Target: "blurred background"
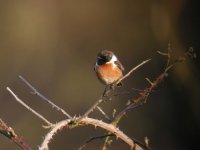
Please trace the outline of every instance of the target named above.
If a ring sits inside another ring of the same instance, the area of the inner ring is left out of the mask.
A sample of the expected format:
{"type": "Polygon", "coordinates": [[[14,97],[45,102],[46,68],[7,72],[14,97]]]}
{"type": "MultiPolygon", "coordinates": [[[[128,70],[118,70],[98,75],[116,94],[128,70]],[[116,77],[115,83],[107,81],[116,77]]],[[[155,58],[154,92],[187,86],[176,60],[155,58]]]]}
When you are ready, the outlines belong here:
{"type": "MultiPolygon", "coordinates": [[[[127,71],[145,59],[152,58],[152,61],[141,68],[133,75],[124,81],[124,86],[120,91],[130,91],[131,95],[122,95],[107,103],[102,106],[107,113],[111,114],[114,107],[118,111],[125,105],[128,99],[136,98],[137,92],[132,88],[143,89],[148,85],[144,78],[149,77],[152,81],[164,68],[166,58],[157,54],[156,51],[167,51],[168,44],[171,43],[172,53],[173,58],[180,56],[192,46],[198,57],[177,65],[169,72],[169,76],[149,98],[147,104],[130,112],[127,116],[122,119],[119,126],[128,136],[142,141],[146,135],[150,140],[150,146],[154,149],[170,150],[185,149],[192,149],[199,147],[200,103],[200,70],[199,51],[200,45],[199,34],[199,9],[196,0],[154,0],[114,1],[98,0],[76,1],[68,0],[64,1],[50,0],[36,1],[38,0],[18,1],[5,0],[0,2],[0,117],[30,144],[33,149],[37,149],[47,131],[42,128],[43,122],[19,104],[14,99],[6,90],[6,85],[10,87],[21,99],[43,115],[52,122],[57,122],[65,118],[62,114],[53,109],[38,97],[31,94],[29,89],[19,79],[17,75],[21,75],[29,81],[42,93],[73,116],[84,113],[100,96],[105,87],[97,79],[93,69],[97,53],[104,49],[113,50],[121,61],[127,71]]],[[[65,149],[75,150],[90,137],[102,135],[105,131],[88,126],[69,130],[65,129],[56,135],[50,145],[50,149],[67,150],[65,149]]],[[[20,148],[0,134],[0,150],[16,150],[20,148]]],[[[127,145],[119,140],[115,140],[110,149],[116,150],[129,149],[127,145]]],[[[92,150],[101,148],[103,140],[97,140],[90,143],[86,148],[92,150]]],[[[103,118],[98,112],[93,112],[91,117],[103,118]]]]}

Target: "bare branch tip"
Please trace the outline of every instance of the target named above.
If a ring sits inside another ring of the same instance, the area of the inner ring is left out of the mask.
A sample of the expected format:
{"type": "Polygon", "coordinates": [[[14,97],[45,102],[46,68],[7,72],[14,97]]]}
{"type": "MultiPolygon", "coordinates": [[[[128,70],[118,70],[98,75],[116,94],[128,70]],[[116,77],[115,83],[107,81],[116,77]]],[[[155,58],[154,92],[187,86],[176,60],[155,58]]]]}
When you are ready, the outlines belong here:
{"type": "Polygon", "coordinates": [[[150,79],[146,77],[145,79],[147,80],[150,85],[153,85],[153,83],[150,79]]]}
{"type": "Polygon", "coordinates": [[[153,59],[150,58],[144,61],[147,62],[153,59]]]}
{"type": "Polygon", "coordinates": [[[157,53],[163,56],[169,56],[169,53],[161,52],[162,51],[157,51],[157,53]]]}
{"type": "Polygon", "coordinates": [[[11,87],[6,87],[7,92],[8,90],[13,96],[13,93],[11,89],[9,88],[11,87]]]}
{"type": "Polygon", "coordinates": [[[18,74],[18,78],[25,82],[26,81],[23,76],[19,75],[18,74]]]}

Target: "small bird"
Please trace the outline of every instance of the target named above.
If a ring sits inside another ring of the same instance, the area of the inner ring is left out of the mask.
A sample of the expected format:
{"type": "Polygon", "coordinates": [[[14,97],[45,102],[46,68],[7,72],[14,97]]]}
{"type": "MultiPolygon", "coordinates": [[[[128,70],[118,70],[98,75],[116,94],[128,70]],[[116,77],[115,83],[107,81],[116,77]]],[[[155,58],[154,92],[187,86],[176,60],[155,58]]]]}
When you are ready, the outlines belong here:
{"type": "MultiPolygon", "coordinates": [[[[117,58],[115,54],[112,51],[104,50],[98,53],[96,63],[94,69],[96,73],[98,78],[103,84],[107,85],[111,85],[119,80],[123,75],[124,68],[120,62],[117,58]]],[[[120,83],[117,86],[123,85],[120,83]]]]}

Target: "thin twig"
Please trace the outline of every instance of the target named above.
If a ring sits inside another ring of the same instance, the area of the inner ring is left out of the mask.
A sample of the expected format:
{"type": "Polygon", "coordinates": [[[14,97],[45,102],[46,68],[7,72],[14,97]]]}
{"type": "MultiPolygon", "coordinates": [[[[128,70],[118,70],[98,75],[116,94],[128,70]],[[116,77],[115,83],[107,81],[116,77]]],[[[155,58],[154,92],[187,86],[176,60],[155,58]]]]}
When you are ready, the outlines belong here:
{"type": "Polygon", "coordinates": [[[34,87],[25,79],[20,75],[19,74],[19,78],[33,91],[33,93],[37,95],[48,103],[54,108],[55,108],[59,111],[60,111],[70,119],[72,119],[71,115],[70,115],[64,110],[55,104],[50,100],[43,95],[34,87]]]}
{"type": "Polygon", "coordinates": [[[138,65],[133,68],[126,74],[115,83],[115,85],[119,84],[120,82],[126,78],[132,73],[143,65],[150,61],[152,59],[148,59],[144,61],[138,65]]]}
{"type": "Polygon", "coordinates": [[[92,137],[85,142],[84,144],[79,147],[79,150],[82,150],[85,146],[86,148],[86,145],[94,140],[99,139],[101,139],[112,136],[116,136],[113,134],[105,134],[107,135],[95,136],[97,137],[92,137]]]}
{"type": "Polygon", "coordinates": [[[99,104],[103,102],[103,99],[101,97],[99,100],[98,99],[94,105],[92,105],[92,107],[90,109],[85,112],[85,113],[81,118],[87,117],[95,108],[96,110],[96,108],[99,104]]]}
{"type": "Polygon", "coordinates": [[[97,106],[97,108],[105,118],[109,121],[111,121],[111,118],[100,108],[102,107],[97,106]]]}
{"type": "MultiPolygon", "coordinates": [[[[140,67],[150,61],[152,59],[148,59],[144,61],[135,67],[131,69],[128,73],[118,80],[117,82],[112,85],[113,88],[117,86],[120,82],[126,78],[132,73],[140,67]]],[[[92,107],[87,111],[86,112],[82,117],[83,118],[87,116],[95,109],[96,109],[97,106],[103,102],[103,100],[101,97],[99,100],[98,99],[94,105],[92,105],[92,107]]],[[[107,87],[109,86],[106,86],[104,91],[102,95],[102,98],[107,92],[107,87]]]]}
{"type": "MultiPolygon", "coordinates": [[[[166,67],[162,73],[152,82],[149,79],[148,81],[150,84],[151,85],[147,88],[142,92],[141,92],[139,97],[131,101],[133,102],[131,103],[127,106],[120,112],[116,115],[112,122],[112,124],[117,125],[121,119],[130,109],[137,108],[139,106],[140,106],[145,103],[149,95],[158,85],[166,76],[167,71],[173,67],[178,61],[174,61],[176,62],[171,64],[173,65],[170,65],[170,61],[171,57],[170,52],[171,48],[169,44],[168,47],[168,53],[163,53],[159,51],[157,52],[162,55],[167,56],[167,62],[166,67]]],[[[108,137],[105,141],[103,146],[106,148],[106,146],[109,141],[108,137]]],[[[144,64],[150,60],[147,60],[140,64],[144,64]]],[[[120,80],[118,80],[118,82],[116,84],[120,83],[123,78],[120,80]]],[[[126,74],[124,78],[128,77],[128,74],[126,77],[126,74]]],[[[133,70],[129,71],[131,73],[132,71],[133,70]]],[[[138,66],[140,66],[139,64],[138,66]]]]}
{"type": "MultiPolygon", "coordinates": [[[[171,68],[172,68],[178,63],[185,61],[187,59],[184,56],[180,58],[175,59],[172,63],[171,60],[171,54],[170,56],[171,48],[169,43],[168,47],[168,51],[169,52],[165,53],[159,51],[158,53],[162,55],[167,56],[167,63],[165,68],[163,72],[161,72],[158,76],[153,82],[148,79],[150,84],[150,86],[146,88],[143,92],[141,92],[139,97],[133,100],[132,99],[132,103],[124,108],[121,112],[120,111],[113,120],[116,124],[120,121],[121,117],[125,115],[128,110],[129,112],[129,110],[137,107],[140,106],[146,102],[146,100],[149,95],[167,76],[166,75],[171,68]]],[[[190,53],[190,51],[188,51],[184,54],[190,53]]],[[[192,56],[194,52],[192,50],[191,54],[192,56]]]]}
{"type": "Polygon", "coordinates": [[[26,104],[20,99],[19,99],[15,93],[8,87],[6,89],[10,92],[17,102],[18,102],[31,112],[41,119],[46,123],[47,123],[48,126],[51,126],[53,124],[50,122],[44,117],[40,114],[34,110],[26,104]]]}
{"type": "Polygon", "coordinates": [[[131,110],[129,109],[138,108],[136,107],[143,105],[141,104],[145,104],[144,103],[151,92],[157,87],[159,83],[161,83],[165,77],[165,72],[162,72],[152,83],[152,84],[142,92],[141,92],[139,97],[131,101],[133,102],[127,106],[120,112],[116,116],[113,120],[113,122],[118,123],[121,118],[121,117],[125,115],[127,111],[131,110]]]}
{"type": "Polygon", "coordinates": [[[18,146],[22,149],[25,150],[31,150],[30,146],[20,137],[16,134],[12,128],[7,126],[5,122],[1,119],[0,120],[0,134],[4,134],[3,135],[8,138],[18,146]]]}
{"type": "Polygon", "coordinates": [[[106,150],[107,149],[107,145],[109,145],[110,145],[112,141],[110,137],[109,136],[105,138],[107,139],[104,140],[104,143],[102,147],[102,150],[106,150]],[[109,143],[110,144],[108,144],[108,143],[109,143]]]}

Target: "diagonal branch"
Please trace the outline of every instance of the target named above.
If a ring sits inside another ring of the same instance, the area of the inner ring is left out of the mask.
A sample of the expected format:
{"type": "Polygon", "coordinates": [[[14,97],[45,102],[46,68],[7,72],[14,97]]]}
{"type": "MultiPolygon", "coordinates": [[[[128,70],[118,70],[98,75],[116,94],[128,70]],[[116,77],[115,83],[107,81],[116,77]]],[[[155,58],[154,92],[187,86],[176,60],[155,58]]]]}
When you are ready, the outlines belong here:
{"type": "Polygon", "coordinates": [[[7,126],[5,122],[1,119],[0,120],[0,133],[7,137],[8,138],[18,146],[22,149],[25,150],[31,150],[30,146],[20,137],[17,135],[16,134],[12,128],[7,126]]]}
{"type": "MultiPolygon", "coordinates": [[[[127,106],[120,112],[117,114],[111,123],[112,124],[117,125],[123,116],[130,110],[134,108],[136,108],[146,103],[148,97],[153,90],[167,77],[167,74],[170,69],[174,67],[175,64],[182,62],[186,60],[186,55],[192,58],[196,58],[196,54],[194,53],[193,49],[188,51],[184,54],[185,56],[181,57],[180,57],[176,59],[172,62],[171,61],[171,56],[170,51],[171,53],[171,47],[169,43],[168,47],[168,51],[169,52],[165,53],[158,51],[159,54],[165,56],[167,56],[167,60],[166,65],[163,72],[162,71],[153,82],[151,81],[147,78],[147,80],[150,84],[150,86],[146,88],[143,92],[140,92],[140,96],[137,98],[132,100],[132,103],[131,103],[127,106]]],[[[109,137],[107,137],[105,141],[103,146],[106,148],[106,146],[109,141],[109,137]]]]}
{"type": "Polygon", "coordinates": [[[169,44],[168,47],[168,51],[169,52],[165,53],[158,51],[159,54],[165,56],[167,56],[167,61],[166,66],[163,72],[161,72],[158,76],[153,82],[148,79],[147,80],[150,84],[150,86],[146,88],[143,92],[141,92],[139,97],[131,101],[133,102],[127,106],[120,112],[116,116],[113,120],[112,122],[117,125],[120,120],[130,109],[135,108],[144,104],[146,101],[150,93],[166,78],[169,70],[173,68],[174,66],[175,65],[182,62],[186,60],[186,56],[190,55],[188,56],[195,59],[195,55],[196,56],[193,50],[190,50],[188,51],[184,54],[185,56],[179,57],[172,62],[171,61],[171,56],[170,51],[171,53],[171,48],[169,44]]]}
{"type": "Polygon", "coordinates": [[[17,101],[30,111],[33,113],[48,124],[51,129],[47,134],[39,149],[41,150],[45,150],[48,149],[48,145],[53,137],[57,132],[57,131],[62,129],[63,127],[68,126],[75,127],[85,125],[90,125],[104,129],[113,134],[118,138],[119,138],[129,145],[131,148],[132,150],[135,145],[133,140],[131,139],[125,134],[115,126],[96,119],[85,117],[84,118],[76,117],[72,119],[70,119],[64,120],[52,125],[48,120],[31,108],[20,99],[17,96],[9,87],[5,88],[12,94],[16,101],[17,101]]]}
{"type": "MultiPolygon", "coordinates": [[[[125,75],[115,83],[112,85],[110,86],[115,87],[118,85],[116,84],[118,84],[123,80],[126,78],[132,73],[145,64],[151,60],[152,59],[148,59],[144,61],[135,67],[133,68],[125,75]]],[[[86,117],[95,109],[96,109],[97,106],[103,102],[103,99],[101,98],[100,99],[96,101],[92,107],[90,107],[90,109],[86,111],[86,112],[82,117],[82,118],[86,117]]],[[[107,92],[105,92],[107,87],[106,87],[101,97],[104,97],[102,96],[107,92]]]]}
{"type": "Polygon", "coordinates": [[[18,102],[31,112],[41,119],[45,122],[46,122],[48,126],[51,126],[53,124],[50,122],[44,117],[40,114],[30,107],[20,99],[18,97],[9,87],[5,88],[10,92],[17,102],[18,102]]]}
{"type": "Polygon", "coordinates": [[[96,109],[97,106],[103,102],[103,99],[101,97],[100,99],[96,101],[94,105],[92,105],[92,107],[88,110],[87,110],[83,116],[82,117],[82,118],[86,117],[95,109],[96,109]]]}
{"type": "Polygon", "coordinates": [[[104,117],[109,121],[111,121],[111,118],[103,111],[101,107],[97,106],[97,108],[104,117]]]}
{"type": "Polygon", "coordinates": [[[121,117],[125,115],[127,111],[128,111],[133,108],[135,108],[139,106],[140,106],[146,102],[146,100],[151,92],[164,80],[165,76],[165,71],[161,73],[152,83],[152,84],[142,92],[141,92],[139,97],[133,100],[132,99],[132,103],[124,108],[121,112],[119,112],[113,120],[113,123],[114,121],[116,125],[119,121],[120,121],[121,117]]]}
{"type": "Polygon", "coordinates": [[[145,64],[151,60],[152,59],[148,59],[144,61],[130,70],[130,71],[121,78],[114,84],[115,86],[121,82],[123,80],[129,76],[130,76],[131,72],[132,73],[145,64]]]}
{"type": "Polygon", "coordinates": [[[69,118],[71,119],[72,117],[64,110],[55,104],[43,95],[34,87],[26,80],[20,75],[19,77],[33,92],[33,93],[37,95],[51,105],[53,106],[51,107],[58,109],[56,110],[60,111],[69,118]]]}
{"type": "Polygon", "coordinates": [[[83,145],[80,146],[78,150],[82,150],[85,146],[86,148],[86,145],[93,141],[93,140],[106,138],[107,137],[116,136],[113,134],[105,134],[107,135],[95,136],[97,137],[92,137],[86,141],[83,145]]]}

